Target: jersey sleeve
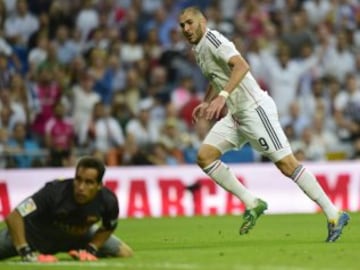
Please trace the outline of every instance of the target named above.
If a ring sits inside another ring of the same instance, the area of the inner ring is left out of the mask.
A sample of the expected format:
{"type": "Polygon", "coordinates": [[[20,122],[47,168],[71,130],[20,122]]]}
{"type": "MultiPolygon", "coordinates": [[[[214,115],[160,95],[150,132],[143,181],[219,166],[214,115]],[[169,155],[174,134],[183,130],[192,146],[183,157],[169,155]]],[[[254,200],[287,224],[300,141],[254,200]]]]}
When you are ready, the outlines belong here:
{"type": "Polygon", "coordinates": [[[208,31],[206,34],[206,38],[209,45],[209,47],[213,55],[218,58],[224,60],[222,61],[229,62],[230,58],[236,55],[240,55],[239,51],[235,47],[234,43],[229,40],[224,36],[220,33],[212,30],[213,31],[208,31]]]}
{"type": "Polygon", "coordinates": [[[56,196],[56,189],[54,186],[53,182],[47,182],[44,187],[39,190],[29,197],[23,200],[16,208],[22,217],[32,216],[37,215],[39,216],[43,214],[49,214],[52,208],[54,200],[54,196],[56,196]]]}
{"type": "Polygon", "coordinates": [[[104,194],[103,194],[105,202],[105,210],[102,217],[102,223],[103,227],[110,230],[114,230],[117,227],[119,214],[119,207],[117,198],[115,194],[111,191],[106,188],[104,188],[104,194]]]}

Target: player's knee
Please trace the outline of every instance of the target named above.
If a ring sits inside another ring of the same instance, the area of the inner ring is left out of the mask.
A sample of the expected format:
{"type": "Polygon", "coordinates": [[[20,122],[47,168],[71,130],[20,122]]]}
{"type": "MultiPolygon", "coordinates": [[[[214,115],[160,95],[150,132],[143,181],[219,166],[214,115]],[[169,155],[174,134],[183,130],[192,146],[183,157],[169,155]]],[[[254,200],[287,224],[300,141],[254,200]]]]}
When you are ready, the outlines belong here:
{"type": "Polygon", "coordinates": [[[120,249],[119,248],[119,252],[118,256],[121,257],[125,258],[128,257],[132,257],[134,253],[132,249],[127,245],[124,243],[122,243],[120,249]]]}
{"type": "Polygon", "coordinates": [[[291,154],[276,162],[275,164],[279,169],[285,176],[290,177],[298,166],[300,165],[294,156],[294,155],[291,154]]]}
{"type": "Polygon", "coordinates": [[[198,152],[197,159],[197,164],[202,168],[204,168],[209,165],[214,161],[220,158],[221,154],[219,150],[212,146],[208,145],[202,145],[199,150],[198,152]]]}

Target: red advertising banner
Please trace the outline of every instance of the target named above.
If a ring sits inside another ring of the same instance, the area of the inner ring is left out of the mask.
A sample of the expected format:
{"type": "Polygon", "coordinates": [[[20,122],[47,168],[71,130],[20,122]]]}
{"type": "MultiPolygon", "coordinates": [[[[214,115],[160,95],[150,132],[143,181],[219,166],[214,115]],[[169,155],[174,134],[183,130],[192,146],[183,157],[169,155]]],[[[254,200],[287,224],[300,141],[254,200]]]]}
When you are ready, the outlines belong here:
{"type": "MultiPolygon", "coordinates": [[[[235,197],[221,188],[206,175],[196,166],[182,166],[166,167],[153,166],[149,167],[112,167],[108,168],[104,178],[104,184],[116,193],[119,200],[120,218],[133,217],[147,217],[209,215],[239,214],[244,211],[244,205],[235,197]]],[[[273,164],[242,164],[232,166],[239,180],[255,194],[268,202],[269,206],[268,213],[309,213],[319,211],[318,206],[304,195],[294,182],[281,174],[273,164]]],[[[308,169],[314,172],[319,182],[334,203],[341,209],[357,212],[360,208],[360,162],[333,162],[331,163],[311,163],[305,164],[308,169]]],[[[72,177],[75,169],[35,169],[31,170],[0,170],[0,221],[4,218],[19,202],[43,186],[45,182],[58,178],[72,177]]]]}

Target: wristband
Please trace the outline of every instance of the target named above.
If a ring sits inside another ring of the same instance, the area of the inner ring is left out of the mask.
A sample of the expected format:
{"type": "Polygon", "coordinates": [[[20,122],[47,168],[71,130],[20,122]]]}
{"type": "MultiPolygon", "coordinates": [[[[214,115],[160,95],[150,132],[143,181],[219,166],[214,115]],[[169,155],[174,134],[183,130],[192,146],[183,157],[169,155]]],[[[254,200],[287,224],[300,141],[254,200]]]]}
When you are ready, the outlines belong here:
{"type": "Polygon", "coordinates": [[[98,249],[94,244],[90,243],[89,243],[86,248],[86,251],[91,254],[95,256],[96,256],[98,249]]]}
{"type": "Polygon", "coordinates": [[[37,259],[36,255],[35,255],[33,250],[26,244],[19,247],[17,247],[17,251],[22,260],[22,261],[27,262],[32,262],[37,261],[37,259]]]}
{"type": "Polygon", "coordinates": [[[230,93],[224,90],[220,91],[221,92],[217,95],[224,97],[226,101],[227,98],[228,100],[228,98],[230,94],[230,93]]]}

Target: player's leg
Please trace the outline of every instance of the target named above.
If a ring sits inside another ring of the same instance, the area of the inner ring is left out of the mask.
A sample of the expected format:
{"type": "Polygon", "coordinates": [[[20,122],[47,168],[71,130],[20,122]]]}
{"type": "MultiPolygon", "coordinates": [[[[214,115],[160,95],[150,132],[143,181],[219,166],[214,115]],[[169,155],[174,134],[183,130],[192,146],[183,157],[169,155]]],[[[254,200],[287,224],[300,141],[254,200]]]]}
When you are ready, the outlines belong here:
{"type": "Polygon", "coordinates": [[[279,122],[275,105],[270,97],[263,104],[256,109],[261,125],[258,125],[256,130],[257,134],[258,142],[250,141],[255,147],[265,155],[270,158],[284,175],[292,179],[302,190],[307,196],[318,204],[322,209],[327,217],[329,224],[329,235],[327,241],[335,241],[340,235],[343,227],[347,224],[349,217],[346,213],[341,213],[334,205],[320,186],[314,175],[298,162],[292,153],[290,146],[279,122]]]}
{"type": "Polygon", "coordinates": [[[215,124],[206,137],[199,149],[198,153],[197,162],[200,168],[211,178],[222,187],[233,194],[243,202],[248,209],[253,208],[258,204],[258,200],[248,189],[243,186],[234,173],[227,165],[220,160],[221,155],[237,146],[236,143],[240,144],[241,140],[235,130],[233,121],[229,114],[215,124]]]}
{"type": "Polygon", "coordinates": [[[130,246],[129,246],[124,242],[118,238],[114,235],[111,235],[109,238],[99,250],[98,252],[98,256],[101,257],[129,257],[133,256],[133,251],[130,246]]]}
{"type": "MultiPolygon", "coordinates": [[[[100,247],[97,253],[98,258],[99,257],[130,257],[133,255],[133,251],[130,246],[128,246],[125,242],[121,240],[113,234],[105,241],[105,242],[102,247],[100,247]]],[[[78,242],[76,243],[82,246],[86,246],[87,244],[92,238],[96,231],[97,231],[98,227],[97,225],[93,225],[90,229],[83,241],[80,241],[84,243],[80,243],[78,242]]]]}
{"type": "Polygon", "coordinates": [[[11,237],[9,232],[7,228],[3,228],[0,232],[0,260],[1,260],[13,257],[18,256],[18,254],[14,246],[13,245],[11,237]]]}
{"type": "Polygon", "coordinates": [[[348,214],[340,211],[335,206],[331,201],[318,182],[313,174],[297,161],[293,154],[291,154],[274,163],[286,177],[287,176],[291,178],[302,190],[307,196],[319,205],[324,212],[328,220],[328,236],[326,240],[328,242],[333,242],[337,240],[341,234],[344,226],[346,226],[350,218],[348,214]]]}

